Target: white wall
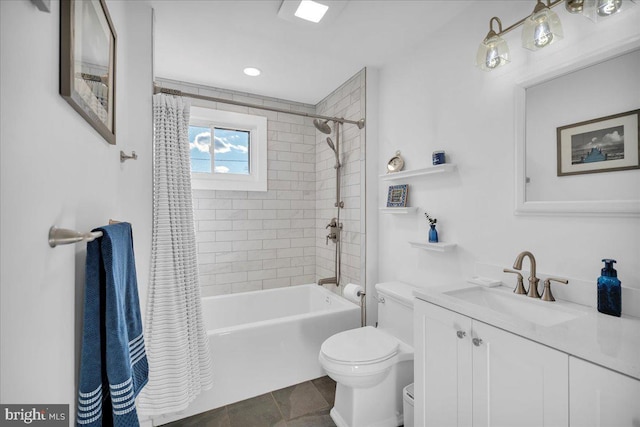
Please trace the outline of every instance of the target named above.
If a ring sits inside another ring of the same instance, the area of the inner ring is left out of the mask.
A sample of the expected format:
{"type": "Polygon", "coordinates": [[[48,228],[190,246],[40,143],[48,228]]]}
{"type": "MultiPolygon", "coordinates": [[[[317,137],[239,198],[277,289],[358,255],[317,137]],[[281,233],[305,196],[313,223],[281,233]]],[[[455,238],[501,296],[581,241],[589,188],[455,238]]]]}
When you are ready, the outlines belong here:
{"type": "Polygon", "coordinates": [[[111,146],[58,94],[59,2],[53,0],[50,13],[39,12],[30,1],[0,1],[1,55],[0,81],[1,97],[0,151],[1,155],[0,283],[1,321],[0,401],[4,403],[51,403],[70,404],[72,415],[75,407],[84,281],[85,246],[81,244],[52,248],[47,245],[48,230],[52,225],[84,231],[107,223],[110,218],[132,222],[141,302],[145,301],[150,251],[151,209],[151,8],[144,2],[107,2],[118,35],[117,80],[117,146],[111,146]],[[120,165],[119,153],[121,149],[138,153],[140,159],[120,165]]]}
{"type": "MultiPolygon", "coordinates": [[[[565,40],[538,52],[530,52],[520,47],[520,29],[504,36],[511,48],[512,63],[488,74],[473,66],[477,47],[485,35],[490,16],[499,15],[506,27],[531,11],[529,2],[503,2],[474,3],[439,33],[437,39],[425,39],[421,50],[411,56],[381,69],[379,86],[380,148],[377,160],[379,174],[384,173],[386,163],[396,150],[401,150],[406,162],[406,170],[430,166],[432,151],[446,149],[448,161],[458,164],[457,172],[407,181],[410,185],[409,204],[420,208],[415,216],[379,215],[379,281],[399,279],[424,287],[460,281],[474,275],[476,262],[510,268],[519,252],[529,249],[537,257],[539,272],[591,281],[593,287],[600,272],[602,258],[618,259],[617,269],[624,286],[640,289],[640,221],[636,218],[554,217],[514,216],[514,121],[514,84],[528,76],[546,72],[609,45],[640,37],[640,8],[636,7],[597,25],[580,15],[570,15],[562,6],[556,7],[565,28],[565,40]],[[450,253],[435,253],[411,248],[406,241],[417,239],[427,241],[427,225],[423,214],[425,210],[437,217],[441,240],[458,243],[458,247],[450,253]]],[[[379,207],[385,203],[387,184],[379,182],[379,207]]],[[[639,188],[638,174],[627,184],[639,188]]]]}

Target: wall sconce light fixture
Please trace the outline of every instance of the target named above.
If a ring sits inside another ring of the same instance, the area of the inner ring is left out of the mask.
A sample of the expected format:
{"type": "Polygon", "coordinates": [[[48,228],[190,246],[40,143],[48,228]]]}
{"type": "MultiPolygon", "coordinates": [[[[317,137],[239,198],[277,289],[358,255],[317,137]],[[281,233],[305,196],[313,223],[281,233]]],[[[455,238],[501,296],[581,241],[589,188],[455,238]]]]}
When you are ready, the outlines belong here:
{"type": "Polygon", "coordinates": [[[497,17],[492,17],[489,24],[490,30],[479,47],[476,58],[476,66],[485,71],[490,71],[510,62],[509,48],[506,41],[501,36],[522,25],[523,27],[521,38],[523,47],[534,51],[554,43],[564,38],[559,16],[550,9],[565,1],[567,10],[572,13],[581,13],[596,22],[599,20],[618,13],[627,7],[635,0],[546,0],[546,4],[541,0],[536,0],[535,8],[531,14],[503,30],[501,20],[497,17]],[[494,20],[498,26],[498,33],[493,28],[494,20]]]}
{"type": "Polygon", "coordinates": [[[522,34],[522,45],[523,47],[534,51],[547,46],[563,38],[562,26],[559,18],[556,13],[551,10],[549,1],[545,4],[538,0],[534,10],[531,15],[524,20],[522,34]]]}
{"type": "Polygon", "coordinates": [[[572,13],[581,13],[596,23],[603,19],[621,12],[631,6],[634,2],[634,0],[566,0],[566,9],[572,13]]]}
{"type": "Polygon", "coordinates": [[[508,44],[498,34],[503,34],[502,24],[499,18],[493,17],[490,21],[490,30],[478,49],[476,60],[476,65],[480,68],[486,71],[489,71],[510,62],[510,56],[508,44]],[[493,28],[493,24],[494,20],[498,25],[498,32],[497,34],[493,28]]]}

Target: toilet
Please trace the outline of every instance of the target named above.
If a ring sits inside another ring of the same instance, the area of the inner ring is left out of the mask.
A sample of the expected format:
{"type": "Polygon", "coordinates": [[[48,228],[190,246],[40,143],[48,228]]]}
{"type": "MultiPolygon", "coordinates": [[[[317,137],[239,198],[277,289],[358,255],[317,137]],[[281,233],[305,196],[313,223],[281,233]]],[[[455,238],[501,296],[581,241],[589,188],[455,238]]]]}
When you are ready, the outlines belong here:
{"type": "Polygon", "coordinates": [[[403,425],[403,388],[413,382],[413,287],[401,282],[388,282],[375,285],[378,295],[378,328],[368,326],[342,332],[330,337],[322,344],[319,356],[319,362],[326,372],[337,383],[334,407],[329,412],[337,427],[395,427],[403,425]]]}

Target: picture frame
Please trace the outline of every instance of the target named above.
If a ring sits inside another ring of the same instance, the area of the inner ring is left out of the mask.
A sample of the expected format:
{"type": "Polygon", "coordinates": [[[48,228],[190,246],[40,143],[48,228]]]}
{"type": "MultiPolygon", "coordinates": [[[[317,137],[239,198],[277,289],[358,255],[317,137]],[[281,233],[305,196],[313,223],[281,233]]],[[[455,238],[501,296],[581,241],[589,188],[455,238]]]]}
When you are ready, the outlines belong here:
{"type": "Polygon", "coordinates": [[[60,74],[59,89],[60,95],[111,145],[116,145],[115,94],[115,83],[117,37],[113,24],[104,0],[60,0],[60,74]]]}
{"type": "Polygon", "coordinates": [[[626,112],[563,126],[557,128],[557,176],[562,176],[617,171],[635,169],[640,169],[640,109],[626,112]]]}
{"type": "Polygon", "coordinates": [[[397,185],[389,186],[388,191],[387,203],[387,207],[406,207],[408,199],[408,184],[397,185]]]}

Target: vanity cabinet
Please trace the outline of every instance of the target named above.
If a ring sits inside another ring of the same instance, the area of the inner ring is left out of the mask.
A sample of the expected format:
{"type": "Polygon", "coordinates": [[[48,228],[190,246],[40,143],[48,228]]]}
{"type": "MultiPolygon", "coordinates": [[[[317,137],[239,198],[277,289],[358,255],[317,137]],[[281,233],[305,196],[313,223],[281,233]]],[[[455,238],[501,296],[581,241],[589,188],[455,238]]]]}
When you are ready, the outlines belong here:
{"type": "Polygon", "coordinates": [[[415,359],[415,426],[530,426],[569,426],[568,399],[568,355],[505,331],[427,302],[417,299],[414,305],[415,325],[414,329],[415,359]]]}
{"type": "Polygon", "coordinates": [[[640,381],[594,364],[574,357],[570,357],[569,367],[570,425],[576,427],[634,426],[640,426],[640,381]]]}

